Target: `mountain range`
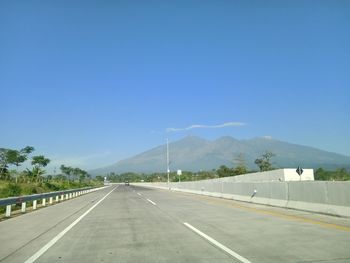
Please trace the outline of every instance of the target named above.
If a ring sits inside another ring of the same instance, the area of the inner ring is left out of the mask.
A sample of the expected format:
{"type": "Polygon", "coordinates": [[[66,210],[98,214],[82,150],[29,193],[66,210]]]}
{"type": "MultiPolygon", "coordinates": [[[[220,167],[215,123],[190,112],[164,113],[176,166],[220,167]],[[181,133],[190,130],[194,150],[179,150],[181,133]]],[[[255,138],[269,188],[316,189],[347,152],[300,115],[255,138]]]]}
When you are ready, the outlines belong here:
{"type": "MultiPolygon", "coordinates": [[[[266,151],[272,152],[275,156],[270,160],[275,168],[294,168],[298,166],[305,168],[312,168],[316,169],[320,167],[332,170],[343,167],[350,170],[350,157],[343,155],[322,150],[307,146],[299,145],[281,141],[266,137],[256,138],[245,140],[239,140],[228,136],[222,137],[212,141],[194,136],[188,136],[180,140],[169,143],[170,170],[174,171],[179,169],[189,171],[211,170],[216,169],[222,165],[233,167],[237,165],[239,155],[244,158],[245,163],[248,168],[252,170],[259,170],[254,162],[256,158],[259,158],[266,151]]],[[[164,144],[127,159],[119,161],[112,165],[90,171],[91,175],[103,175],[112,172],[118,173],[131,172],[145,173],[162,172],[166,172],[166,144],[164,144]]]]}

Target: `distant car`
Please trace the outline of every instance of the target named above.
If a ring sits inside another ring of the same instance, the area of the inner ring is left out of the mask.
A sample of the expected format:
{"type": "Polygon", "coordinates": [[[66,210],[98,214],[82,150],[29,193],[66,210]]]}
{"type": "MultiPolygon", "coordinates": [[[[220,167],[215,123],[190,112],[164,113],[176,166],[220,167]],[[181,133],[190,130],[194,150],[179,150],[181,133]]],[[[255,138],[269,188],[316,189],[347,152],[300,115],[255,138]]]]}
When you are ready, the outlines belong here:
{"type": "Polygon", "coordinates": [[[128,186],[129,186],[129,181],[125,181],[125,185],[128,186]]]}

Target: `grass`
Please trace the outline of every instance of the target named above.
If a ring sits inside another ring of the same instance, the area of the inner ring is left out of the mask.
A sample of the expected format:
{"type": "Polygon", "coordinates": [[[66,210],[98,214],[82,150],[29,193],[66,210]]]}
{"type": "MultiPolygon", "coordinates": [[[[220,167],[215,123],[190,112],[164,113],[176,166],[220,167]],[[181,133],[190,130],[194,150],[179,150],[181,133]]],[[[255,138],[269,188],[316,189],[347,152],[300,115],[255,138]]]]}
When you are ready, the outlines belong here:
{"type": "MultiPolygon", "coordinates": [[[[0,198],[14,197],[28,195],[43,193],[80,188],[89,187],[98,187],[103,185],[103,183],[98,181],[82,182],[84,183],[76,182],[59,181],[41,182],[30,182],[24,183],[22,182],[17,184],[13,182],[5,181],[0,180],[0,198]]],[[[13,211],[19,210],[22,204],[17,204],[12,206],[13,211]]],[[[0,214],[4,213],[7,207],[0,207],[0,214]]],[[[29,202],[27,207],[31,206],[31,202],[29,202]]]]}
{"type": "Polygon", "coordinates": [[[87,187],[95,187],[102,186],[102,183],[97,181],[83,182],[82,183],[78,182],[57,181],[41,182],[35,182],[17,183],[6,181],[0,181],[0,198],[3,198],[19,196],[36,194],[57,191],[66,190],[87,187]]]}

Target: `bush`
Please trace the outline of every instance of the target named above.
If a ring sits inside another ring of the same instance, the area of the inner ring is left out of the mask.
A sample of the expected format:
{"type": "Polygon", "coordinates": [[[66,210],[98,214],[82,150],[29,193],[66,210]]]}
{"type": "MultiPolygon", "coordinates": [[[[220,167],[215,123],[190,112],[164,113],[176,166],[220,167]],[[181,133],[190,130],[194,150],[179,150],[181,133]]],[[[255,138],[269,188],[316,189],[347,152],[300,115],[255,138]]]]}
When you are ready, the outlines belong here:
{"type": "Polygon", "coordinates": [[[315,171],[315,176],[314,174],[315,180],[330,181],[346,181],[350,180],[350,173],[344,168],[340,168],[334,171],[328,171],[321,168],[320,168],[315,171]]]}
{"type": "Polygon", "coordinates": [[[10,183],[7,186],[2,189],[1,188],[0,197],[12,197],[21,195],[22,190],[20,186],[18,184],[10,183]]]}
{"type": "Polygon", "coordinates": [[[57,191],[64,190],[73,189],[91,186],[94,187],[103,185],[102,183],[94,181],[88,182],[90,183],[84,182],[80,182],[82,183],[77,182],[59,181],[51,181],[35,183],[36,182],[24,182],[16,184],[11,182],[7,182],[0,179],[0,198],[4,198],[17,196],[37,194],[41,193],[57,191]]]}
{"type": "Polygon", "coordinates": [[[51,191],[59,191],[60,189],[60,187],[53,183],[47,182],[45,182],[44,185],[45,188],[50,190],[51,191]]]}

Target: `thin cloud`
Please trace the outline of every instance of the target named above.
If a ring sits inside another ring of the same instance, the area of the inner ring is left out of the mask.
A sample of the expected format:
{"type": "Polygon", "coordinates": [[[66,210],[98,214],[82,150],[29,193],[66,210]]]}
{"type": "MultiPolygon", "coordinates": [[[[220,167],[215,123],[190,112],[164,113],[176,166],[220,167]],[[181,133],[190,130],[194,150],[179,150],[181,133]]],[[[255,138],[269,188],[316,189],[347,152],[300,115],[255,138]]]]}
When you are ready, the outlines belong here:
{"type": "Polygon", "coordinates": [[[192,125],[188,127],[184,128],[168,128],[167,127],[166,132],[171,132],[186,131],[194,129],[218,129],[222,128],[231,127],[245,126],[247,124],[240,122],[229,122],[225,123],[217,125],[192,125]]]}

